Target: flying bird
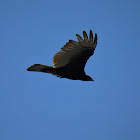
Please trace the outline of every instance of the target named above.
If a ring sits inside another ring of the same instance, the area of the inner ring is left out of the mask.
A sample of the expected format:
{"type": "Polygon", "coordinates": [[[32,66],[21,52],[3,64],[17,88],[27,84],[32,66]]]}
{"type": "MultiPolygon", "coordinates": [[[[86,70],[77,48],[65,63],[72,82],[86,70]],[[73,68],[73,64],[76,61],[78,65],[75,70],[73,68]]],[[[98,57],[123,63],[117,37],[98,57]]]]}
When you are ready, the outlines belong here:
{"type": "Polygon", "coordinates": [[[80,35],[76,34],[78,41],[78,42],[71,40],[64,45],[59,52],[54,55],[53,60],[53,67],[43,65],[39,64],[35,64],[27,69],[27,71],[31,71],[48,73],[56,76],[62,78],[67,78],[73,80],[91,81],[95,81],[89,76],[85,74],[84,68],[89,57],[92,56],[97,45],[97,35],[95,32],[94,41],[93,38],[93,34],[91,30],[90,29],[89,35],[89,39],[86,32],[84,30],[83,33],[83,38],[85,39],[82,39],[80,35]]]}

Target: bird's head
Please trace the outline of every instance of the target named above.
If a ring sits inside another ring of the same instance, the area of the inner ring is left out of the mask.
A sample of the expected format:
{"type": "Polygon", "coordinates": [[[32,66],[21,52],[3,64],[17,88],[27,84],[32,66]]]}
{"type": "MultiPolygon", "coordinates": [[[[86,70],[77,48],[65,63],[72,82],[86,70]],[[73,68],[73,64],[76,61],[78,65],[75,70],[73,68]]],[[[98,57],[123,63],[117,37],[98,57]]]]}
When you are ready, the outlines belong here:
{"type": "Polygon", "coordinates": [[[84,81],[94,81],[90,76],[86,75],[84,81]]]}

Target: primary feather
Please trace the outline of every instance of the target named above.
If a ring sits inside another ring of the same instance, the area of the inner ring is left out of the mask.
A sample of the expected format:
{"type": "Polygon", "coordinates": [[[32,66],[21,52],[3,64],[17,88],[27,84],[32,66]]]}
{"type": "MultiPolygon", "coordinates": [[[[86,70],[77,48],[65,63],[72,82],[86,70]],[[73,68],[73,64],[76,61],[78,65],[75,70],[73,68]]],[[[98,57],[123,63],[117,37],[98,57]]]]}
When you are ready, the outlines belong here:
{"type": "Polygon", "coordinates": [[[84,40],[82,38],[80,35],[76,34],[78,41],[78,42],[71,40],[64,45],[60,52],[56,53],[54,57],[53,58],[53,67],[46,66],[38,64],[36,64],[32,66],[27,69],[29,71],[35,71],[49,73],[57,76],[61,78],[66,78],[74,80],[93,81],[93,79],[89,76],[85,74],[84,69],[86,63],[90,56],[92,56],[96,47],[97,43],[97,35],[95,32],[94,42],[93,39],[93,35],[91,29],[89,35],[89,40],[87,34],[84,30],[83,33],[84,40]]]}

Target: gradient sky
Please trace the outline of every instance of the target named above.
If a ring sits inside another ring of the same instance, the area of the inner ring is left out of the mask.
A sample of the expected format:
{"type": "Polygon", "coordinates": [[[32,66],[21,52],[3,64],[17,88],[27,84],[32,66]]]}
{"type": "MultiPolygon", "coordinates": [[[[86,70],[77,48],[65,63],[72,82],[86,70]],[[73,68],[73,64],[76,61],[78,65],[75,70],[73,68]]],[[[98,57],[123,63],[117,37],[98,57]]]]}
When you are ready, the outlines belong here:
{"type": "Polygon", "coordinates": [[[69,1],[63,0],[12,0],[0,0],[0,45],[1,49],[0,54],[1,73],[0,84],[0,140],[140,140],[140,1],[136,0],[97,0],[73,0],[69,1]],[[48,74],[31,72],[27,72],[26,69],[33,64],[42,64],[52,66],[52,58],[69,39],[77,41],[76,34],[82,35],[84,29],[88,34],[90,29],[98,34],[98,43],[94,54],[89,60],[86,65],[85,72],[95,80],[94,82],[75,81],[66,79],[60,79],[54,76],[48,74]]]}

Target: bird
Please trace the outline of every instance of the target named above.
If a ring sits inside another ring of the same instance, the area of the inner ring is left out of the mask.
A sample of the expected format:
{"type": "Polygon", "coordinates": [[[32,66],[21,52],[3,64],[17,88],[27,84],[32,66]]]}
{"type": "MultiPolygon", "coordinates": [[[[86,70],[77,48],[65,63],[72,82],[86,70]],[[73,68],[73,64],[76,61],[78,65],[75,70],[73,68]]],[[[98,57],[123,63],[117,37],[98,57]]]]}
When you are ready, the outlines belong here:
{"type": "Polygon", "coordinates": [[[54,55],[53,60],[53,67],[39,64],[35,64],[28,68],[27,71],[31,71],[47,73],[54,75],[60,78],[65,78],[73,80],[90,81],[94,81],[90,76],[86,75],[86,74],[84,70],[86,63],[90,56],[92,56],[97,45],[97,35],[95,32],[94,39],[93,41],[93,34],[91,29],[89,32],[89,39],[87,34],[84,30],[83,33],[83,40],[82,37],[80,35],[76,34],[78,41],[78,42],[71,40],[70,40],[60,49],[62,50],[58,52],[54,55]]]}

